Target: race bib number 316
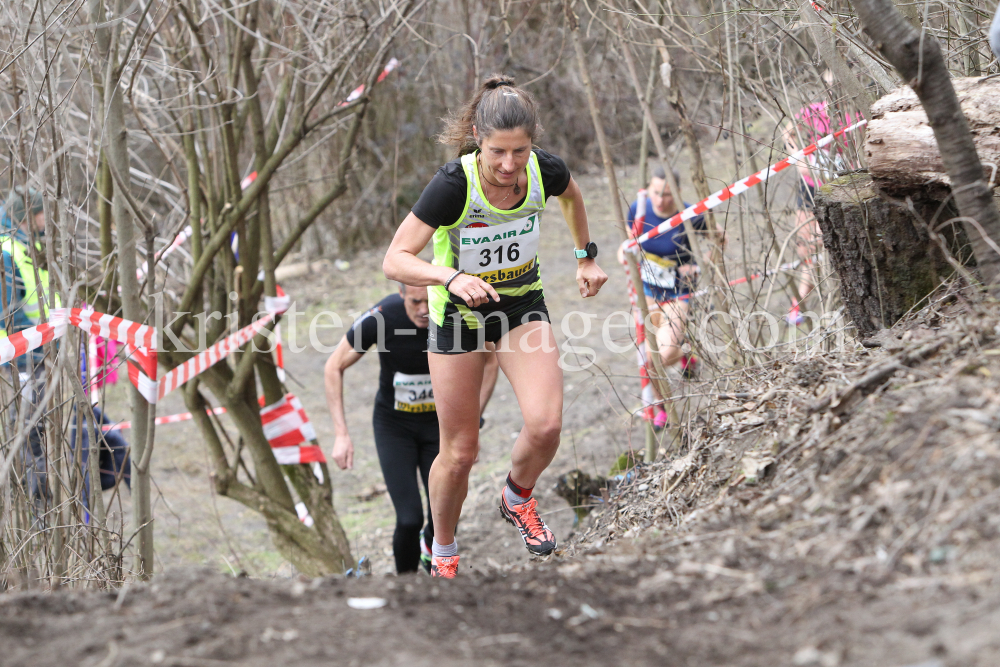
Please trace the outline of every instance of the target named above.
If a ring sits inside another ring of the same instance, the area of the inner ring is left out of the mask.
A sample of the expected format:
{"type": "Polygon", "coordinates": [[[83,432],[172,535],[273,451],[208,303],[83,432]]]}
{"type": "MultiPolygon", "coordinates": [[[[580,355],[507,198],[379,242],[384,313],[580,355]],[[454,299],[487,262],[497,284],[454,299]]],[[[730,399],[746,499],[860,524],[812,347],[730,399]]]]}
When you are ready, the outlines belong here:
{"type": "Polygon", "coordinates": [[[415,413],[431,412],[436,411],[430,374],[412,375],[396,372],[393,378],[395,405],[395,409],[401,411],[415,413]]]}
{"type": "Polygon", "coordinates": [[[526,274],[534,268],[539,239],[539,215],[535,214],[512,222],[491,226],[469,226],[461,230],[459,268],[489,283],[500,283],[516,279],[526,274]]]}

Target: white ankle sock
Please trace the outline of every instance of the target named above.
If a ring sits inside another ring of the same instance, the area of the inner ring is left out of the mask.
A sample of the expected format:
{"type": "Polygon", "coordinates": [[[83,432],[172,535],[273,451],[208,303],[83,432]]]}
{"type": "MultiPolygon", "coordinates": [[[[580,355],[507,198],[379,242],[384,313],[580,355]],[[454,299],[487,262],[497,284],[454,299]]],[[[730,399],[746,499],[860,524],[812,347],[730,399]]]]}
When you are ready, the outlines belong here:
{"type": "Polygon", "coordinates": [[[508,486],[504,486],[504,496],[508,505],[513,506],[519,505],[524,503],[531,499],[531,496],[526,498],[519,495],[508,486]]]}
{"type": "Polygon", "coordinates": [[[442,545],[434,538],[432,542],[432,553],[434,557],[453,557],[458,555],[457,540],[448,545],[442,545]]]}

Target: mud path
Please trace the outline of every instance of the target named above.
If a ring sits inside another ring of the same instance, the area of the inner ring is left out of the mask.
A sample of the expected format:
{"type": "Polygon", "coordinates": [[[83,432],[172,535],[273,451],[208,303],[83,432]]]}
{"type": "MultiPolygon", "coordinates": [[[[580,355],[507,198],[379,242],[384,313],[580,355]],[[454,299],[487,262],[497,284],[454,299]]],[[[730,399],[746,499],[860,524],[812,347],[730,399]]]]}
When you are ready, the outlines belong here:
{"type": "Polygon", "coordinates": [[[986,667],[1000,660],[996,629],[1000,623],[1000,589],[960,585],[904,590],[837,574],[814,576],[802,573],[797,582],[772,593],[745,594],[743,582],[722,576],[717,582],[698,576],[668,587],[662,584],[662,558],[653,553],[620,553],[614,556],[591,555],[570,566],[556,562],[485,575],[470,572],[451,582],[439,582],[426,577],[264,581],[234,578],[204,570],[176,571],[118,593],[24,594],[0,600],[0,634],[4,647],[3,664],[10,667],[164,665],[187,667],[299,665],[379,666],[384,665],[536,665],[540,664],[742,666],[789,665],[888,667],[945,665],[986,667]],[[377,598],[385,607],[366,611],[351,608],[352,598],[377,598]]]}

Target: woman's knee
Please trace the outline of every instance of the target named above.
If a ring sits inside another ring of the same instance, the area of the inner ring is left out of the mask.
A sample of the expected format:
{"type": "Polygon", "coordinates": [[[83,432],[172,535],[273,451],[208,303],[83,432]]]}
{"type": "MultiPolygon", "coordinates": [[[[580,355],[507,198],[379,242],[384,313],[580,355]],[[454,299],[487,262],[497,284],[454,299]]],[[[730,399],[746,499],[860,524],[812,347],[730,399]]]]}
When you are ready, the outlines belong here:
{"type": "Polygon", "coordinates": [[[533,442],[546,443],[554,443],[558,442],[562,427],[562,414],[558,413],[541,414],[532,416],[525,416],[525,428],[529,437],[533,442]]]}
{"type": "Polygon", "coordinates": [[[661,363],[666,367],[671,366],[681,360],[682,354],[682,349],[677,345],[670,345],[662,346],[660,349],[660,353],[661,363]]]}
{"type": "Polygon", "coordinates": [[[474,444],[463,444],[465,445],[442,446],[440,452],[435,460],[435,465],[441,465],[445,472],[452,475],[468,474],[471,470],[475,462],[478,450],[478,446],[474,444]]]}

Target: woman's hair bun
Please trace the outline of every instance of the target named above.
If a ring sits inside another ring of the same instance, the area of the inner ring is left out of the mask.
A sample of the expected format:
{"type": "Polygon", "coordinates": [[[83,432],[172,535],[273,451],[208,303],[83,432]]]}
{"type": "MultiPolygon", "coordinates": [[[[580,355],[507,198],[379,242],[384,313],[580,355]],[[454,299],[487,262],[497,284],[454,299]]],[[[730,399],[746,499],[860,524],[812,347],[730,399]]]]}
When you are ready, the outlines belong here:
{"type": "Polygon", "coordinates": [[[530,93],[517,87],[513,76],[496,72],[485,79],[472,98],[464,104],[462,108],[447,119],[445,130],[439,137],[439,142],[456,147],[457,157],[475,151],[479,148],[476,131],[480,138],[491,136],[497,130],[523,129],[533,142],[542,133],[536,104],[530,93]]]}
{"type": "Polygon", "coordinates": [[[514,78],[507,75],[493,75],[484,81],[483,86],[484,89],[491,90],[504,86],[516,87],[516,84],[514,78]]]}

